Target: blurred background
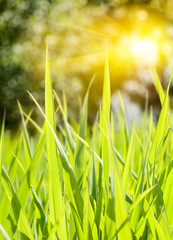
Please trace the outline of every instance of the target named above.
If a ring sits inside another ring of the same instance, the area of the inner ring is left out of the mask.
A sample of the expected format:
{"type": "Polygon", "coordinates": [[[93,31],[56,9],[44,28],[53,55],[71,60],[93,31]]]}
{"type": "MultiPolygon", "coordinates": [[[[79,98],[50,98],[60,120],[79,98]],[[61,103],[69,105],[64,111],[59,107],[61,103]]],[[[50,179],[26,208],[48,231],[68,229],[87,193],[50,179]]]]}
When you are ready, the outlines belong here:
{"type": "MultiPolygon", "coordinates": [[[[173,0],[43,0],[26,0],[0,0],[0,120],[6,110],[6,126],[10,129],[16,129],[20,116],[16,99],[20,101],[27,114],[34,106],[26,91],[29,90],[42,105],[44,104],[45,45],[48,40],[49,47],[51,72],[53,87],[62,99],[64,91],[67,98],[69,120],[78,119],[79,107],[92,77],[96,73],[95,80],[91,89],[89,101],[89,123],[93,121],[99,108],[101,100],[104,71],[105,52],[107,40],[109,58],[112,98],[112,108],[115,112],[119,105],[117,91],[121,91],[123,97],[128,119],[139,121],[146,102],[146,93],[148,92],[149,105],[153,107],[156,118],[159,112],[160,104],[159,99],[154,89],[151,70],[155,66],[162,83],[165,89],[171,74],[173,63],[173,0]]],[[[39,119],[37,111],[33,112],[33,117],[39,119]]]]}

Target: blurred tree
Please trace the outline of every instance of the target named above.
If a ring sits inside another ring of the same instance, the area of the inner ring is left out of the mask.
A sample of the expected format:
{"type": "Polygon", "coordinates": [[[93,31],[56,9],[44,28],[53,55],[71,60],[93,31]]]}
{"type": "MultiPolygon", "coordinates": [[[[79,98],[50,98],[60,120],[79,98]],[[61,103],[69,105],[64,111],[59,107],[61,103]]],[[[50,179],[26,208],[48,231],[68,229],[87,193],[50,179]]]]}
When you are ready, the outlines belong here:
{"type": "Polygon", "coordinates": [[[103,3],[107,4],[110,3],[110,0],[88,0],[88,2],[87,0],[88,4],[98,4],[103,3]]]}
{"type": "Polygon", "coordinates": [[[35,9],[34,1],[19,1],[1,0],[0,3],[0,57],[1,55],[0,62],[0,116],[2,117],[5,108],[6,111],[6,118],[7,122],[11,122],[15,121],[18,117],[17,110],[16,112],[17,106],[16,101],[17,97],[21,102],[26,103],[25,91],[28,86],[27,78],[27,74],[24,68],[20,54],[21,52],[21,46],[16,42],[25,29],[27,20],[33,13],[35,9]]]}
{"type": "MultiPolygon", "coordinates": [[[[17,104],[16,99],[20,100],[22,104],[27,105],[29,104],[29,99],[27,98],[26,91],[29,87],[29,83],[28,79],[29,69],[27,68],[25,59],[23,58],[23,54],[24,50],[21,45],[19,41],[20,37],[25,34],[25,31],[30,21],[30,19],[35,13],[45,15],[47,14],[48,10],[47,5],[44,9],[45,4],[40,5],[42,1],[37,1],[29,0],[25,1],[21,0],[0,0],[0,64],[0,117],[1,119],[5,108],[6,112],[6,122],[12,123],[16,121],[19,117],[17,104]]],[[[45,3],[49,3],[50,1],[46,0],[45,3]]]]}

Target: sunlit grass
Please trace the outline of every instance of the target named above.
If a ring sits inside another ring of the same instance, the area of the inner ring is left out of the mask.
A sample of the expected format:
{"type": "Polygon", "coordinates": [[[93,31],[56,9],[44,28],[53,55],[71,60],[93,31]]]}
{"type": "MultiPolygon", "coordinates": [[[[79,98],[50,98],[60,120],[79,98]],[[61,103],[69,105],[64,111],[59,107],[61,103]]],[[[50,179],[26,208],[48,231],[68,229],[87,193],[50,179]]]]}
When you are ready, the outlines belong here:
{"type": "Polygon", "coordinates": [[[70,124],[68,120],[68,110],[65,96],[62,104],[56,93],[52,91],[48,52],[46,47],[45,101],[45,111],[43,111],[36,99],[29,93],[44,120],[44,125],[40,126],[24,113],[20,104],[19,105],[22,121],[22,130],[12,141],[4,130],[4,122],[1,129],[0,148],[1,177],[0,182],[0,238],[5,239],[81,239],[117,239],[122,240],[127,239],[172,239],[173,217],[172,211],[173,191],[172,183],[173,167],[172,117],[169,105],[169,86],[165,93],[154,70],[153,71],[154,83],[161,99],[162,107],[157,125],[153,123],[152,111],[147,116],[147,107],[142,119],[141,125],[128,128],[123,100],[120,93],[121,111],[118,116],[118,120],[114,124],[114,116],[111,110],[111,96],[108,57],[108,51],[106,57],[102,104],[98,115],[92,127],[87,125],[89,92],[92,85],[92,81],[89,87],[80,110],[80,121],[75,126],[70,124]],[[56,112],[54,106],[55,102],[59,106],[58,110],[62,115],[63,123],[57,132],[55,121],[56,112]],[[28,133],[27,126],[29,120],[37,130],[36,136],[32,139],[28,133]]]}

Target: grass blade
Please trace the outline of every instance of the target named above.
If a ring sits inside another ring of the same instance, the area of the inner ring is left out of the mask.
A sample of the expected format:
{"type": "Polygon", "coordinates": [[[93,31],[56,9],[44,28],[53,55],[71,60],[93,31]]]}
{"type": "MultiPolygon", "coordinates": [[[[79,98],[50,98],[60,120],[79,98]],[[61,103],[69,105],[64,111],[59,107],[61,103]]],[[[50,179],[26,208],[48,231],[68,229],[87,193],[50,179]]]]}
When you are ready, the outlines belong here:
{"type": "Polygon", "coordinates": [[[3,153],[4,139],[4,134],[5,120],[5,114],[3,120],[2,125],[0,139],[0,183],[1,181],[1,173],[2,169],[3,157],[3,153]]]}
{"type": "MultiPolygon", "coordinates": [[[[108,51],[106,51],[105,69],[104,74],[103,92],[102,105],[101,114],[100,125],[104,132],[106,133],[107,129],[106,125],[107,123],[107,119],[110,120],[110,101],[111,97],[110,82],[109,70],[108,55],[108,51]]],[[[105,136],[101,130],[101,136],[102,148],[101,146],[102,152],[103,168],[105,187],[105,194],[107,195],[106,199],[108,197],[108,193],[109,175],[109,157],[107,140],[105,136]]],[[[106,201],[107,203],[107,200],[106,201]]]]}
{"type": "Polygon", "coordinates": [[[11,238],[10,238],[5,230],[1,224],[0,225],[0,231],[2,234],[4,238],[4,240],[11,240],[11,238]]]}
{"type": "MultiPolygon", "coordinates": [[[[51,223],[54,225],[59,219],[59,213],[62,212],[63,206],[62,192],[60,178],[60,172],[58,160],[57,155],[57,149],[54,137],[50,128],[48,124],[46,124],[46,135],[47,155],[48,159],[49,181],[49,197],[50,217],[51,223]]],[[[45,84],[45,115],[49,122],[53,130],[55,131],[54,105],[53,98],[51,81],[50,72],[49,62],[48,47],[48,43],[46,46],[46,63],[45,84]]],[[[58,237],[63,236],[64,239],[67,239],[66,232],[65,216],[61,220],[58,231],[58,237]]]]}
{"type": "Polygon", "coordinates": [[[165,95],[165,93],[162,86],[158,76],[155,68],[153,68],[151,72],[152,73],[152,77],[154,84],[154,85],[156,89],[160,99],[161,104],[162,106],[164,101],[165,95]]]}
{"type": "Polygon", "coordinates": [[[123,189],[120,172],[119,170],[118,163],[114,155],[113,149],[110,136],[109,130],[107,129],[108,134],[109,132],[108,139],[109,155],[113,169],[113,175],[115,190],[115,214],[117,230],[118,239],[120,240],[124,240],[128,236],[129,239],[132,239],[132,236],[129,223],[129,219],[127,211],[126,203],[125,201],[123,189]]]}
{"type": "MultiPolygon", "coordinates": [[[[39,224],[42,232],[43,239],[47,239],[48,235],[48,231],[47,226],[46,217],[44,212],[43,207],[37,195],[37,194],[34,189],[32,185],[31,188],[34,201],[35,204],[38,209],[38,210],[40,214],[40,219],[38,221],[38,226],[39,224]]],[[[39,226],[38,227],[39,229],[39,226]]]]}
{"type": "Polygon", "coordinates": [[[38,145],[37,149],[33,158],[27,171],[19,188],[17,192],[18,197],[22,205],[23,206],[26,201],[27,196],[29,192],[29,190],[31,186],[31,184],[33,184],[34,173],[36,169],[42,153],[45,142],[45,135],[41,136],[38,145]]]}
{"type": "Polygon", "coordinates": [[[9,177],[4,167],[2,167],[2,174],[3,180],[2,178],[4,188],[9,199],[11,203],[12,211],[13,209],[14,218],[16,222],[16,224],[20,232],[25,234],[29,239],[34,240],[34,238],[29,224],[26,216],[24,212],[17,196],[13,186],[9,177]]]}
{"type": "Polygon", "coordinates": [[[155,158],[155,153],[157,152],[159,144],[161,143],[165,130],[167,126],[166,127],[166,122],[168,107],[168,101],[169,97],[168,95],[169,91],[170,81],[169,83],[166,94],[164,100],[163,104],[159,118],[156,129],[153,140],[151,148],[149,154],[149,159],[152,164],[155,158]]]}
{"type": "Polygon", "coordinates": [[[132,132],[129,146],[127,154],[127,157],[124,170],[122,179],[122,183],[124,191],[124,194],[126,194],[127,186],[128,178],[131,166],[130,167],[131,161],[132,148],[133,144],[134,130],[133,128],[132,132]]]}

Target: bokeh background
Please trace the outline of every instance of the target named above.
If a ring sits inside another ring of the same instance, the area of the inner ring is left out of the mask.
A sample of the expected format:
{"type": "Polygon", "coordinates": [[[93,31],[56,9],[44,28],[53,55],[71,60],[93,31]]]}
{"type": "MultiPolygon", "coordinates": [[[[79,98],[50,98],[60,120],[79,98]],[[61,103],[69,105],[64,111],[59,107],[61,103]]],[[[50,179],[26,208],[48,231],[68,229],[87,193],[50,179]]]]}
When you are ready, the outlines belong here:
{"type": "MultiPolygon", "coordinates": [[[[69,120],[77,119],[79,107],[92,77],[95,73],[95,79],[91,91],[89,101],[89,120],[90,124],[95,117],[101,100],[104,71],[104,64],[106,48],[106,42],[108,47],[111,83],[112,97],[112,108],[115,112],[119,105],[117,91],[121,91],[129,120],[139,121],[145,105],[147,92],[149,105],[153,107],[156,118],[159,112],[160,102],[153,85],[151,70],[155,67],[165,89],[170,78],[173,64],[173,0],[43,0],[26,0],[0,0],[0,120],[6,110],[6,127],[15,130],[20,118],[16,98],[20,101],[27,114],[34,106],[27,93],[27,89],[34,95],[41,105],[44,105],[45,44],[47,40],[49,47],[51,72],[53,87],[62,99],[64,91],[67,98],[69,120]]],[[[32,116],[39,121],[39,115],[35,109],[32,116]]]]}

